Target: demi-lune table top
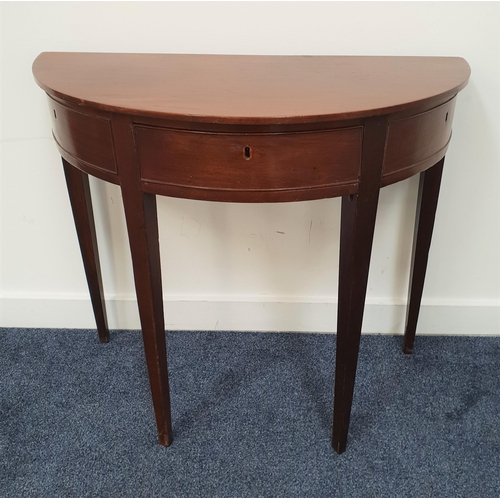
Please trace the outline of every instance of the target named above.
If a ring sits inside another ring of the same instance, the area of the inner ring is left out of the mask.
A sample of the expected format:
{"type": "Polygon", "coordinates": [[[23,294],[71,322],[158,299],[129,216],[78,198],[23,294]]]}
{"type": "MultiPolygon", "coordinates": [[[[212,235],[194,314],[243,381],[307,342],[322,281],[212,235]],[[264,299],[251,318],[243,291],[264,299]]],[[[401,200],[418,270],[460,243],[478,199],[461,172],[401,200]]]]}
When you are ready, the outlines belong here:
{"type": "Polygon", "coordinates": [[[33,73],[38,84],[50,95],[72,103],[126,114],[215,123],[276,124],[315,122],[359,118],[396,112],[420,105],[424,108],[451,98],[466,85],[470,74],[470,67],[464,59],[456,57],[312,56],[191,55],[181,54],[52,53],[41,53],[33,64],[33,73]]]}

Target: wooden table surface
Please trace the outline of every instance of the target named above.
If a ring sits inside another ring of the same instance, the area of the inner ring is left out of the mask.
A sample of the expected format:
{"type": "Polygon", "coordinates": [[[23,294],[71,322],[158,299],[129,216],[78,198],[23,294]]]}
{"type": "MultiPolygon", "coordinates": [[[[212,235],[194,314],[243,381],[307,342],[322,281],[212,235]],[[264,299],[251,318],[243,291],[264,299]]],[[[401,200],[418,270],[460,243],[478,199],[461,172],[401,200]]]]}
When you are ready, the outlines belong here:
{"type": "Polygon", "coordinates": [[[286,202],[342,196],[338,313],[332,446],[339,454],[346,448],[379,188],[420,173],[404,350],[412,352],[446,150],[449,145],[457,93],[466,86],[471,72],[465,59],[454,57],[271,56],[69,53],[42,53],[33,64],[34,79],[48,95],[54,138],[63,159],[64,170],[98,330],[102,342],[109,340],[88,174],[121,185],[146,356],[160,444],[170,445],[172,436],[156,208],[156,194],[204,200],[240,202],[286,202]]]}
{"type": "Polygon", "coordinates": [[[159,54],[63,53],[43,53],[34,62],[33,71],[38,84],[49,94],[75,104],[128,114],[213,123],[275,124],[302,123],[359,118],[425,107],[449,99],[466,85],[470,72],[467,62],[463,58],[442,57],[252,56],[159,54]]]}

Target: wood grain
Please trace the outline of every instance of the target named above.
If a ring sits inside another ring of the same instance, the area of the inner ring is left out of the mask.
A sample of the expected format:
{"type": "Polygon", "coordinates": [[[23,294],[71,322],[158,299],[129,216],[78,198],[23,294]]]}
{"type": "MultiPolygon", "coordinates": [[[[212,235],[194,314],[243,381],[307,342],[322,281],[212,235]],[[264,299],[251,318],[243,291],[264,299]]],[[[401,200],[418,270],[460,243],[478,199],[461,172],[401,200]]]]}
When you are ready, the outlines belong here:
{"type": "Polygon", "coordinates": [[[186,195],[191,188],[218,191],[224,190],[246,195],[247,202],[268,192],[286,191],[307,190],[357,183],[360,163],[362,131],[361,127],[329,131],[285,134],[219,134],[199,133],[135,126],[135,135],[142,180],[149,184],[158,183],[186,189],[186,195]]]}
{"type": "Polygon", "coordinates": [[[132,126],[129,116],[120,116],[113,120],[113,137],[117,150],[117,161],[120,173],[120,182],[133,266],[134,279],[139,310],[145,354],[160,445],[169,446],[173,440],[170,406],[170,399],[162,290],[159,239],[156,202],[155,195],[142,192],[140,182],[138,169],[135,161],[132,126]]]}
{"type": "Polygon", "coordinates": [[[106,331],[102,288],[96,275],[98,264],[87,176],[71,166],[121,185],[143,337],[159,440],[166,447],[172,442],[172,431],[162,296],[156,194],[214,201],[266,202],[296,201],[343,196],[342,205],[335,393],[332,445],[339,454],[346,450],[372,243],[380,187],[422,172],[415,234],[405,350],[411,352],[423,287],[444,155],[449,144],[456,95],[467,83],[471,71],[465,59],[450,57],[247,56],[148,54],[42,53],[33,63],[34,78],[50,97],[54,135],[63,159],[97,321],[102,340],[106,331]]]}
{"type": "Polygon", "coordinates": [[[69,164],[66,160],[62,159],[68,192],[79,243],[94,314],[100,341],[104,343],[109,342],[109,332],[107,322],[106,310],[97,240],[88,175],[69,164]]]}
{"type": "Polygon", "coordinates": [[[370,261],[378,202],[387,130],[386,117],[375,117],[367,121],[364,134],[359,187],[357,194],[342,199],[339,270],[339,284],[334,407],[332,438],[332,446],[339,454],[345,451],[347,440],[355,380],[370,261]]]}
{"type": "Polygon", "coordinates": [[[444,163],[444,158],[435,165],[420,174],[420,178],[417,202],[413,241],[406,321],[404,337],[403,350],[406,354],[412,353],[415,339],[416,330],[423,290],[437,207],[444,163]]]}
{"type": "Polygon", "coordinates": [[[383,170],[383,174],[386,180],[396,177],[400,178],[403,174],[405,178],[409,176],[404,170],[409,170],[410,176],[422,170],[422,164],[435,164],[437,160],[433,161],[436,154],[443,157],[451,137],[453,116],[456,102],[456,97],[448,102],[429,111],[390,122],[383,170]]]}
{"type": "Polygon", "coordinates": [[[80,160],[95,169],[99,169],[113,173],[117,172],[112,139],[110,120],[105,118],[86,113],[83,109],[75,110],[61,104],[49,98],[49,104],[51,112],[52,126],[54,138],[60,149],[72,158],[80,160]]]}
{"type": "Polygon", "coordinates": [[[49,94],[79,105],[134,115],[154,116],[191,122],[283,124],[348,119],[391,113],[411,108],[433,107],[451,98],[467,84],[471,69],[463,58],[450,57],[281,56],[146,54],[67,53],[47,52],[39,55],[33,64],[33,73],[38,84],[49,94]]]}

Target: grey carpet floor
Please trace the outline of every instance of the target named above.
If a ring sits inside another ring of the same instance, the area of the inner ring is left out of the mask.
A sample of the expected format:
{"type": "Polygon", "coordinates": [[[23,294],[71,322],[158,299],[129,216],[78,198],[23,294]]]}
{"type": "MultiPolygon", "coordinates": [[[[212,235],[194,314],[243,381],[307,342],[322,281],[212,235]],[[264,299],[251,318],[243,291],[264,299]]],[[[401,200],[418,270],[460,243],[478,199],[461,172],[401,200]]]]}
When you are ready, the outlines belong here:
{"type": "Polygon", "coordinates": [[[330,447],[335,345],[335,335],[280,333],[168,332],[174,438],[170,448],[158,446],[140,332],[112,331],[110,344],[100,345],[94,330],[0,329],[0,496],[207,497],[498,497],[500,493],[500,338],[425,336],[418,337],[414,354],[408,357],[401,352],[401,337],[364,335],[362,339],[347,452],[339,456],[330,447]]]}

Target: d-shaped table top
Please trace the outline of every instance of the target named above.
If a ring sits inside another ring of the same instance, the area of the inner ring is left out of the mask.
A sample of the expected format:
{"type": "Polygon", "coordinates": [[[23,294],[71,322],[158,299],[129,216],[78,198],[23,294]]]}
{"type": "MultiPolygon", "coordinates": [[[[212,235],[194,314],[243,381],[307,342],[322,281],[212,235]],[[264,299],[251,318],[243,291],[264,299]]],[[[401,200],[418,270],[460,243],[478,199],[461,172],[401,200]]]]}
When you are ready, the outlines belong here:
{"type": "Polygon", "coordinates": [[[74,53],[42,53],[32,65],[37,83],[49,94],[54,135],[62,156],[80,169],[110,182],[120,183],[121,170],[118,159],[123,141],[116,136],[119,119],[127,120],[134,133],[124,141],[133,145],[143,190],[157,194],[206,200],[249,202],[295,201],[353,194],[358,190],[363,137],[366,133],[366,120],[380,117],[388,122],[381,185],[388,185],[425,170],[444,157],[450,139],[456,93],[467,84],[471,69],[464,59],[449,57],[282,56],[74,53]]]}
{"type": "Polygon", "coordinates": [[[119,113],[211,123],[244,124],[282,124],[319,122],[351,119],[393,113],[407,109],[429,109],[451,98],[466,85],[470,74],[470,67],[464,59],[456,57],[314,56],[269,56],[223,55],[76,53],[41,53],[33,64],[33,72],[37,82],[49,95],[76,104],[119,113]]]}

